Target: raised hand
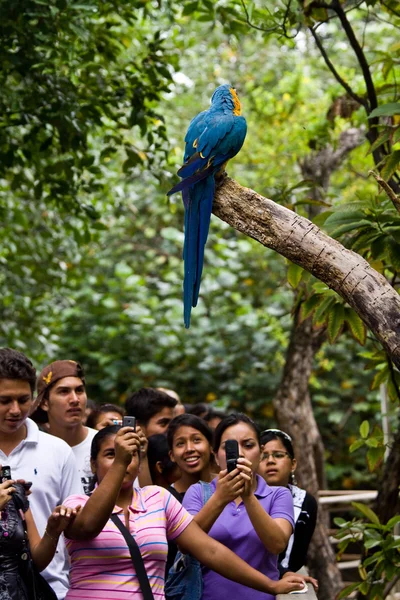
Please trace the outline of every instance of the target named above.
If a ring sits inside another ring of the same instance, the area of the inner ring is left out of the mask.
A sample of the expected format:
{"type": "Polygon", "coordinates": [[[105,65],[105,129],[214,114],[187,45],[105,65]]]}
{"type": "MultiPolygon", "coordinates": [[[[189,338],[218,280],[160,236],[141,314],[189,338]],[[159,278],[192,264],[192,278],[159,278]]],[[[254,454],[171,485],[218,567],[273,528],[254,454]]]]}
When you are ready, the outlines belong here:
{"type": "Polygon", "coordinates": [[[217,482],[215,495],[221,505],[226,505],[242,494],[244,487],[243,477],[238,469],[236,469],[230,473],[225,469],[219,473],[217,482]]]}
{"type": "Polygon", "coordinates": [[[0,485],[0,511],[3,510],[8,503],[11,499],[12,498],[12,494],[16,491],[14,486],[15,482],[14,480],[8,480],[1,484],[0,485]]]}
{"type": "Polygon", "coordinates": [[[140,445],[141,441],[138,433],[131,427],[122,427],[116,435],[114,444],[115,448],[115,461],[120,462],[126,465],[129,465],[133,457],[140,449],[140,445]]]}
{"type": "Polygon", "coordinates": [[[45,533],[51,539],[56,543],[60,535],[74,520],[80,511],[81,507],[79,504],[77,507],[73,508],[66,507],[61,504],[54,509],[47,522],[45,533]]]}
{"type": "Polygon", "coordinates": [[[148,440],[144,433],[140,427],[141,426],[137,426],[136,429],[136,433],[138,434],[140,441],[140,449],[141,457],[144,458],[147,456],[148,444],[148,440]]]}
{"type": "Polygon", "coordinates": [[[243,490],[242,494],[241,494],[243,498],[250,496],[253,492],[252,491],[252,487],[253,479],[254,475],[252,469],[251,462],[243,457],[239,457],[237,461],[237,468],[239,471],[243,484],[243,490]]]}

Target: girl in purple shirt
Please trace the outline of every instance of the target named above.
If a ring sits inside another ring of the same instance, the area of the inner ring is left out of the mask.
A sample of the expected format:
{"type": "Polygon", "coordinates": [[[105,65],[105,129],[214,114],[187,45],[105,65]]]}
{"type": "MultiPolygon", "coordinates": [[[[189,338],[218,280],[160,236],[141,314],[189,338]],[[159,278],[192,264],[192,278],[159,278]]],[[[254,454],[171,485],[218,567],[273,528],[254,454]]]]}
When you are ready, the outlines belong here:
{"type": "MultiPolygon", "coordinates": [[[[294,527],[293,504],[289,490],[282,487],[269,487],[257,473],[261,452],[258,430],[254,422],[244,414],[227,416],[218,426],[215,432],[214,449],[218,463],[222,469],[218,477],[212,481],[213,495],[203,507],[201,488],[200,484],[195,484],[187,491],[183,502],[184,506],[204,531],[226,546],[247,563],[273,580],[279,581],[279,573],[277,565],[278,556],[286,547],[294,527]],[[239,447],[239,457],[236,469],[229,473],[226,468],[225,444],[228,439],[237,440],[239,447]]],[[[224,597],[233,600],[273,600],[273,595],[249,589],[240,584],[232,582],[209,568],[203,568],[203,600],[219,600],[224,597]]]]}

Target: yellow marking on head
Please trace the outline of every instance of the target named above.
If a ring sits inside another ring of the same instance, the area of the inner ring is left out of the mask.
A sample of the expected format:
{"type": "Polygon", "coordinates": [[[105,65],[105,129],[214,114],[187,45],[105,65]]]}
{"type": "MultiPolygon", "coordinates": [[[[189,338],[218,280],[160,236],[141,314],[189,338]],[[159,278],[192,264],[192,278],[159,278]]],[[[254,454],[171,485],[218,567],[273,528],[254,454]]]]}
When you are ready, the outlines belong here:
{"type": "Polygon", "coordinates": [[[193,148],[197,148],[198,144],[198,139],[195,139],[193,143],[193,148]]]}
{"type": "Polygon", "coordinates": [[[201,158],[205,159],[206,158],[202,153],[201,151],[199,154],[201,158]]]}
{"type": "Polygon", "coordinates": [[[47,376],[43,376],[43,379],[47,385],[49,385],[51,381],[52,377],[52,372],[51,370],[47,376]]]}
{"type": "Polygon", "coordinates": [[[240,116],[241,114],[241,104],[238,97],[235,89],[234,88],[230,88],[230,90],[232,97],[234,105],[233,115],[240,116]]]}

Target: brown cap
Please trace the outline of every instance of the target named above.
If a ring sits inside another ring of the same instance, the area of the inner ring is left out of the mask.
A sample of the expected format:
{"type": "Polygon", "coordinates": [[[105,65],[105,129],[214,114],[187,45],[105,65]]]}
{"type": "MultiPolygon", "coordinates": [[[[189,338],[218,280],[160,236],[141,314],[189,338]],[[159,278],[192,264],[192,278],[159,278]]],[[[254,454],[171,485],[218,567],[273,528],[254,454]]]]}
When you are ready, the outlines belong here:
{"type": "Polygon", "coordinates": [[[80,364],[75,361],[69,360],[60,360],[52,363],[44,368],[39,375],[37,382],[37,396],[35,402],[36,406],[42,402],[45,392],[51,388],[56,382],[65,377],[79,377],[85,385],[85,381],[84,372],[80,364]]]}

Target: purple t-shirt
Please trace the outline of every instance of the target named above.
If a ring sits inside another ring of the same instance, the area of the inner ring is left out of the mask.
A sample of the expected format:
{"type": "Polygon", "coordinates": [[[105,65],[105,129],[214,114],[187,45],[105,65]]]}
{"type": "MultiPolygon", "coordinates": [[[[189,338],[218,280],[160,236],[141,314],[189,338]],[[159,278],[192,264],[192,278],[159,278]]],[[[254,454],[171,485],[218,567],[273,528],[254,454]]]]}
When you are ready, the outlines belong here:
{"type": "MultiPolygon", "coordinates": [[[[279,574],[277,566],[278,556],[271,553],[266,549],[257,534],[247,514],[246,509],[242,501],[237,507],[233,500],[224,509],[210,530],[209,535],[226,546],[251,566],[266,575],[273,580],[279,580],[279,574]]],[[[204,588],[202,600],[220,600],[225,597],[231,600],[274,600],[275,596],[249,588],[228,579],[203,566],[203,578],[204,588]]],[[[268,514],[273,518],[285,518],[294,528],[294,520],[293,501],[289,489],[282,487],[271,487],[267,485],[263,478],[257,475],[257,486],[255,495],[268,514]]],[[[194,484],[187,491],[182,504],[190,514],[195,515],[200,511],[203,505],[202,500],[202,492],[200,484],[194,484]]],[[[214,492],[216,487],[216,478],[211,482],[214,492]]]]}

